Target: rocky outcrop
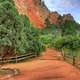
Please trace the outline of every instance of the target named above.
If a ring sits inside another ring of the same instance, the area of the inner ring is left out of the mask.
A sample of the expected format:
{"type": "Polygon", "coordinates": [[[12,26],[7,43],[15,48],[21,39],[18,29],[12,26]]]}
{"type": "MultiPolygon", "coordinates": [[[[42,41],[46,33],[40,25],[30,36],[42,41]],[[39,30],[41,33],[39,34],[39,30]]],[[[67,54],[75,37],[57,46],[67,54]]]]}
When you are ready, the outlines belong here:
{"type": "Polygon", "coordinates": [[[50,24],[58,25],[61,19],[58,18],[61,16],[58,12],[51,12],[49,15],[48,19],[49,19],[50,24]]]}
{"type": "Polygon", "coordinates": [[[63,24],[66,20],[70,21],[74,21],[74,19],[72,15],[70,14],[63,14],[63,16],[62,16],[57,12],[51,12],[48,17],[50,25],[51,24],[58,25],[63,24]]]}
{"type": "Polygon", "coordinates": [[[65,22],[67,20],[72,20],[70,21],[74,20],[73,16],[70,14],[65,14],[62,16],[57,12],[50,12],[46,6],[45,5],[43,1],[41,0],[14,0],[15,3],[18,10],[20,14],[27,15],[29,18],[31,23],[35,26],[37,26],[37,28],[44,28],[46,26],[45,22],[46,24],[45,20],[48,19],[49,19],[50,24],[58,25],[65,22]]]}
{"type": "Polygon", "coordinates": [[[34,26],[38,26],[38,28],[41,28],[45,26],[45,20],[47,17],[49,13],[49,11],[47,7],[45,6],[44,2],[41,2],[41,0],[14,0],[15,3],[20,14],[23,14],[28,16],[30,20],[33,24],[34,26]]]}
{"type": "Polygon", "coordinates": [[[74,19],[72,15],[70,14],[63,14],[63,16],[62,16],[57,12],[51,12],[48,17],[50,24],[58,25],[63,24],[66,20],[69,21],[74,21],[74,19]]]}
{"type": "Polygon", "coordinates": [[[62,16],[63,22],[67,20],[69,21],[73,21],[74,19],[72,15],[70,14],[65,14],[62,16]]]}

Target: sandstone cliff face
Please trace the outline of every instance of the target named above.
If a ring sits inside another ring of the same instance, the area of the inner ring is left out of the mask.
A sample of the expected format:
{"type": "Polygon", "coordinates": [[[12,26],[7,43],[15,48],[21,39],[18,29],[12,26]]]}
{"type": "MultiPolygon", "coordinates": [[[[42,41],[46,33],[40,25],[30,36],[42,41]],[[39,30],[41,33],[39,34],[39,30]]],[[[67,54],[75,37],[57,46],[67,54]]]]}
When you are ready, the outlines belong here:
{"type": "Polygon", "coordinates": [[[43,28],[47,25],[45,25],[45,21],[48,17],[50,24],[58,25],[65,22],[67,20],[74,20],[73,16],[70,14],[65,14],[62,16],[57,12],[50,12],[46,6],[45,6],[44,2],[43,2],[40,0],[14,0],[15,3],[18,10],[20,14],[27,15],[29,18],[32,24],[38,28],[43,28]]]}
{"type": "Polygon", "coordinates": [[[59,20],[60,14],[57,12],[53,12],[49,14],[49,20],[50,24],[58,25],[59,24],[59,20]]]}
{"type": "Polygon", "coordinates": [[[49,19],[50,24],[58,25],[63,24],[66,20],[70,21],[74,21],[74,19],[72,15],[70,14],[63,14],[63,16],[62,16],[57,12],[51,12],[49,15],[48,19],[49,19]]]}
{"type": "Polygon", "coordinates": [[[65,20],[72,21],[74,20],[73,16],[70,14],[64,14],[62,17],[64,23],[65,20]]]}
{"type": "Polygon", "coordinates": [[[32,23],[33,23],[34,26],[38,26],[38,28],[41,28],[45,26],[45,20],[47,17],[49,13],[49,11],[46,6],[45,6],[43,2],[40,1],[42,0],[14,0],[14,1],[19,12],[21,14],[27,15],[32,23]]]}

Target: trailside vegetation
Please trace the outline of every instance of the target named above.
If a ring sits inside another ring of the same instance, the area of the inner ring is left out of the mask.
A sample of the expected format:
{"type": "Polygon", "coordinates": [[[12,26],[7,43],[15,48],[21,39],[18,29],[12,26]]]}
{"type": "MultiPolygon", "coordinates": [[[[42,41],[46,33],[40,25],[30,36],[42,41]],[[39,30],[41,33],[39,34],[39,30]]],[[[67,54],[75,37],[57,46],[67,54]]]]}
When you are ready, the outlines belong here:
{"type": "MultiPolygon", "coordinates": [[[[75,60],[75,57],[79,57],[80,55],[79,51],[80,49],[80,24],[79,24],[74,21],[69,21],[67,20],[63,23],[58,25],[50,24],[48,20],[46,18],[46,27],[44,29],[40,29],[34,28],[32,24],[30,22],[27,16],[23,15],[20,15],[17,10],[13,2],[11,1],[13,0],[0,0],[0,55],[8,55],[9,53],[9,52],[14,55],[14,54],[19,55],[31,53],[38,55],[40,55],[42,51],[46,49],[47,48],[54,48],[63,52],[64,52],[64,57],[68,55],[69,56],[75,60]],[[6,47],[6,53],[3,51],[6,47]],[[9,51],[13,51],[12,53],[9,51]]],[[[74,62],[73,64],[75,64],[74,62]]]]}

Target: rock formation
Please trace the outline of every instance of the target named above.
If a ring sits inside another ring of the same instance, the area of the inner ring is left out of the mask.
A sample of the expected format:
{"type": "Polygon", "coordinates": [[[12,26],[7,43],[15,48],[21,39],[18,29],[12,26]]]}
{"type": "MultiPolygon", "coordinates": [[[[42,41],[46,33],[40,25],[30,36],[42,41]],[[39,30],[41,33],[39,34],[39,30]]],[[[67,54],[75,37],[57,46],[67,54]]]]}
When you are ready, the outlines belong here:
{"type": "Polygon", "coordinates": [[[66,20],[73,21],[74,19],[72,15],[70,14],[65,14],[62,16],[63,22],[66,20]]]}
{"type": "Polygon", "coordinates": [[[57,12],[51,12],[48,17],[50,24],[58,25],[63,24],[66,20],[70,21],[74,21],[74,19],[72,15],[70,14],[63,14],[63,16],[62,16],[57,12]]]}
{"type": "Polygon", "coordinates": [[[58,25],[61,19],[58,18],[62,16],[57,12],[51,12],[49,15],[49,20],[50,24],[58,25]]]}
{"type": "Polygon", "coordinates": [[[47,7],[45,6],[44,2],[41,2],[41,0],[14,0],[15,3],[20,14],[23,14],[28,16],[30,20],[34,25],[34,26],[38,26],[38,28],[43,28],[41,27],[45,26],[45,20],[47,17],[49,13],[49,11],[47,7]]]}
{"type": "Polygon", "coordinates": [[[74,20],[73,16],[70,14],[65,14],[62,16],[57,12],[50,12],[46,6],[45,5],[43,1],[41,0],[14,0],[15,3],[18,10],[20,14],[27,15],[29,18],[31,23],[38,28],[43,28],[47,25],[45,25],[45,21],[48,17],[50,24],[58,25],[65,22],[67,20],[72,20],[70,21],[74,20]]]}

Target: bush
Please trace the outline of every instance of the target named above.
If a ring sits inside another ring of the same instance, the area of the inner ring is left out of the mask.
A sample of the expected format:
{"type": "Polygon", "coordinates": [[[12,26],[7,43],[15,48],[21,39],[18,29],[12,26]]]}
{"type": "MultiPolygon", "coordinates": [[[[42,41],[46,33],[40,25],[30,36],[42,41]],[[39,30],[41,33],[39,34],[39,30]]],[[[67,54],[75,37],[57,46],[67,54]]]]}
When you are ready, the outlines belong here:
{"type": "Polygon", "coordinates": [[[11,4],[13,3],[6,1],[2,3],[1,2],[0,9],[0,45],[5,46],[10,46],[14,48],[15,49],[15,53],[19,53],[20,56],[20,52],[22,54],[29,52],[37,53],[37,54],[41,52],[42,50],[42,46],[39,41],[38,38],[38,30],[32,27],[32,25],[31,25],[29,20],[26,16],[20,15],[18,13],[14,5],[11,4]]]}
{"type": "Polygon", "coordinates": [[[61,32],[63,36],[68,35],[73,35],[77,34],[80,30],[80,25],[74,21],[66,21],[59,27],[61,28],[61,32]]]}
{"type": "Polygon", "coordinates": [[[69,35],[65,36],[61,36],[59,37],[58,35],[58,37],[54,39],[54,43],[53,46],[57,49],[63,52],[64,52],[64,56],[62,57],[67,58],[68,57],[73,59],[73,65],[75,65],[75,57],[76,59],[79,55],[80,57],[80,52],[79,54],[80,48],[80,36],[78,35],[73,35],[75,36],[69,35]]]}

